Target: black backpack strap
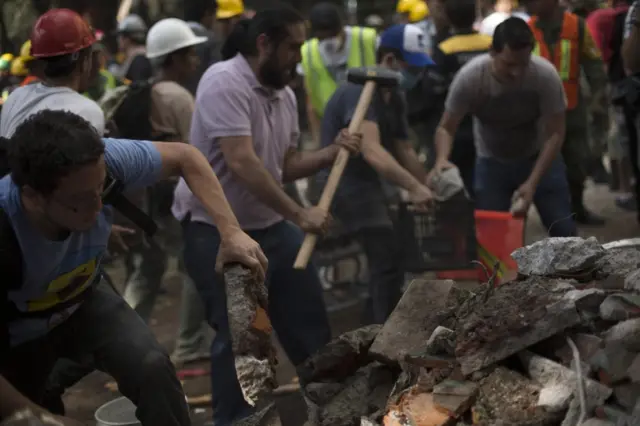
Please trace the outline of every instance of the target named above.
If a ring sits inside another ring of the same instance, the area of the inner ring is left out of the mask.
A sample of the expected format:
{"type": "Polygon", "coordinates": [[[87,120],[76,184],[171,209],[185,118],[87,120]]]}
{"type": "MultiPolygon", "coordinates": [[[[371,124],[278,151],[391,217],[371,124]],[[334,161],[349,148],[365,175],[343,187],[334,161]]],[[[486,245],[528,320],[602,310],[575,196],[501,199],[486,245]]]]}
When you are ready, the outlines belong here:
{"type": "Polygon", "coordinates": [[[0,269],[2,273],[0,293],[0,360],[5,352],[9,350],[10,339],[8,325],[12,315],[13,309],[13,305],[9,300],[8,295],[9,291],[19,288],[22,283],[22,252],[15,232],[9,218],[4,209],[0,208],[0,269]]]}

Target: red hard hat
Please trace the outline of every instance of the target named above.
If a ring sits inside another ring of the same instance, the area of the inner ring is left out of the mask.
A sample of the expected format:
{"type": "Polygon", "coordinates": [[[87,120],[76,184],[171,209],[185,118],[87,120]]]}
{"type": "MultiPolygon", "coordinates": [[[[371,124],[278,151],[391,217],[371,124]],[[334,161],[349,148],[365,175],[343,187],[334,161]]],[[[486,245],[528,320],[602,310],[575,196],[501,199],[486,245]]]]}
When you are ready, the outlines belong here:
{"type": "Polygon", "coordinates": [[[31,55],[36,58],[52,57],[74,53],[92,45],[96,42],[95,36],[88,23],[77,13],[68,9],[51,9],[41,16],[35,24],[31,36],[31,55]]]}

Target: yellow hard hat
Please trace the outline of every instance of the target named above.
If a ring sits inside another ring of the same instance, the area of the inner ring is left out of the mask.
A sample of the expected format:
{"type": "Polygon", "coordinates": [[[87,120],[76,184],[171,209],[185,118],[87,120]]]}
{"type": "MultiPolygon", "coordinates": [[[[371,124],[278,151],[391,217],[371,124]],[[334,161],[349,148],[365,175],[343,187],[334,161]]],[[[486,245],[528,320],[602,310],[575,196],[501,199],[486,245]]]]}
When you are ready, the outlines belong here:
{"type": "Polygon", "coordinates": [[[0,57],[0,71],[5,71],[10,70],[10,68],[11,64],[14,59],[14,55],[10,53],[6,53],[1,56],[0,57]]]}
{"type": "Polygon", "coordinates": [[[399,13],[410,13],[414,6],[422,1],[420,0],[399,0],[396,7],[396,12],[399,13]]]}
{"type": "Polygon", "coordinates": [[[217,8],[216,19],[228,19],[240,15],[244,13],[244,5],[242,0],[217,0],[217,8]]]}
{"type": "Polygon", "coordinates": [[[420,1],[410,10],[409,15],[409,22],[413,23],[421,21],[426,18],[429,14],[429,10],[427,5],[424,1],[420,1]]]}
{"type": "Polygon", "coordinates": [[[14,61],[11,63],[11,67],[10,72],[13,76],[22,77],[26,76],[30,73],[29,72],[25,64],[24,58],[18,57],[13,60],[14,61]]]}
{"type": "Polygon", "coordinates": [[[20,50],[20,57],[26,62],[33,60],[34,58],[31,54],[31,41],[27,40],[22,46],[20,50]]]}

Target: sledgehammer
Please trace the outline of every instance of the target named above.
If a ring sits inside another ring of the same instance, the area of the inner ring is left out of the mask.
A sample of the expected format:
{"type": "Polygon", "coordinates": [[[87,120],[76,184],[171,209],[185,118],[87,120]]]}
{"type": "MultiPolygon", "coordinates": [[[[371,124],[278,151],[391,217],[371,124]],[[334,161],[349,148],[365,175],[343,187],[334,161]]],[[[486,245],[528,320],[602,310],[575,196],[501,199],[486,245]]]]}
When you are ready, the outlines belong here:
{"type": "MultiPolygon", "coordinates": [[[[364,67],[360,68],[353,68],[348,71],[347,80],[352,83],[364,85],[362,92],[348,128],[349,134],[358,133],[363,120],[372,100],[376,87],[393,87],[399,83],[400,75],[396,72],[384,68],[374,67],[376,68],[364,67]]],[[[349,158],[349,153],[345,148],[339,150],[318,205],[323,210],[328,211],[349,158]]],[[[294,269],[305,269],[309,261],[317,241],[317,235],[308,233],[305,238],[299,251],[294,265],[294,269]]]]}

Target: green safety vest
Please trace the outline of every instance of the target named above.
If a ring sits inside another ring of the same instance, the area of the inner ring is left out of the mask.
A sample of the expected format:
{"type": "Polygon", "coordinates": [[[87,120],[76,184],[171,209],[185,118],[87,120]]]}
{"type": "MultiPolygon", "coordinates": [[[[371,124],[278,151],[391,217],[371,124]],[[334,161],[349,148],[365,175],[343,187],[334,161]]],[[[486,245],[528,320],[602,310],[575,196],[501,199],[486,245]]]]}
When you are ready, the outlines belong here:
{"type": "MultiPolygon", "coordinates": [[[[302,47],[302,65],[306,86],[307,94],[315,111],[319,116],[323,115],[325,107],[331,97],[337,88],[337,84],[327,69],[323,62],[320,52],[318,39],[314,38],[306,42],[302,47]]],[[[356,27],[352,27],[351,38],[351,42],[347,64],[347,68],[366,66],[374,66],[376,63],[376,47],[377,35],[375,30],[370,28],[356,27]]]]}

